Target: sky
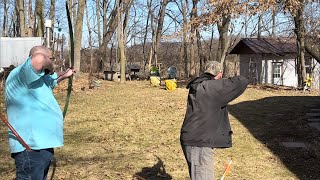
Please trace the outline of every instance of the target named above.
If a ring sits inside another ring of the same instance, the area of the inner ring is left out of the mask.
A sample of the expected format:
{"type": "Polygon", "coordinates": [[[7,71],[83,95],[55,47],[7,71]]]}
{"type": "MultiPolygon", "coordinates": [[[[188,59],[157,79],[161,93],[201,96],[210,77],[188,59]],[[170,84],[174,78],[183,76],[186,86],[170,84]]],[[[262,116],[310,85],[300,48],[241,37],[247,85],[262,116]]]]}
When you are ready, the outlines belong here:
{"type": "MultiPolygon", "coordinates": [[[[172,2],[167,5],[167,12],[171,16],[166,16],[165,19],[163,31],[163,40],[180,41],[180,38],[175,38],[172,40],[172,37],[177,37],[177,32],[181,30],[181,25],[182,17],[178,7],[176,3],[172,2]],[[171,17],[175,17],[174,21],[171,17]]],[[[136,32],[144,32],[142,33],[137,33],[136,43],[141,43],[144,33],[146,24],[146,20],[148,9],[145,7],[146,1],[142,0],[138,0],[132,7],[130,12],[131,16],[131,21],[129,25],[131,27],[136,27],[136,32]],[[133,19],[135,12],[136,14],[136,19],[133,19]],[[133,26],[135,20],[137,25],[133,26]]],[[[58,34],[62,35],[63,34],[68,38],[68,26],[65,5],[65,0],[56,0],[56,12],[55,27],[53,31],[56,35],[58,34]]],[[[282,31],[291,26],[288,17],[281,14],[277,16],[277,21],[282,23],[277,27],[277,34],[288,34],[282,31]]],[[[206,40],[211,38],[211,31],[216,39],[218,36],[218,32],[216,26],[206,26],[201,28],[202,30],[201,32],[202,38],[206,40]]],[[[95,9],[96,5],[94,0],[88,0],[88,6],[89,16],[91,27],[96,27],[92,25],[96,23],[96,13],[95,9]]],[[[244,31],[242,28],[245,17],[240,16],[239,18],[233,20],[233,25],[234,29],[232,33],[237,34],[241,31],[244,36],[244,31]]],[[[83,25],[82,47],[84,48],[88,47],[88,40],[89,36],[87,22],[85,15],[83,25]]],[[[252,34],[257,30],[256,26],[257,22],[257,16],[251,16],[250,19],[248,17],[249,23],[248,30],[248,34],[252,34]]],[[[49,14],[48,12],[47,14],[50,0],[46,0],[46,10],[45,15],[47,19],[49,14]]],[[[96,29],[93,33],[93,41],[97,46],[97,34],[96,29]]],[[[266,23],[270,21],[270,14],[266,14],[264,17],[264,22],[266,23]]],[[[153,6],[155,14],[157,14],[159,10],[159,6],[153,6]]],[[[151,30],[149,27],[148,32],[149,34],[148,39],[150,42],[151,36],[151,30]]],[[[133,45],[133,41],[130,37],[127,39],[131,40],[127,45],[133,45]]],[[[3,13],[3,5],[0,5],[0,14],[3,13]]],[[[0,18],[0,23],[2,26],[3,19],[0,18]]],[[[267,36],[267,30],[262,34],[267,36]]],[[[191,5],[189,5],[189,9],[191,9],[191,5]]],[[[110,9],[107,11],[110,12],[110,9]]],[[[10,10],[12,11],[12,7],[10,10]]],[[[102,22],[101,25],[102,28],[102,22]]]]}

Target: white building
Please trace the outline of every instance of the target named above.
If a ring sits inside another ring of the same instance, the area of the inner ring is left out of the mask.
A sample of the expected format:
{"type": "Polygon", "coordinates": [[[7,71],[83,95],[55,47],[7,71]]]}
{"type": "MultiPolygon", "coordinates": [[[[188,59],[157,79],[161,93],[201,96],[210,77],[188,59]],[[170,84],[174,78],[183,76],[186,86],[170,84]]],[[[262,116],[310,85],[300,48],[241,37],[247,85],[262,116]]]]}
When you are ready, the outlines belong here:
{"type": "MultiPolygon", "coordinates": [[[[254,84],[258,83],[263,84],[269,84],[289,86],[296,87],[298,86],[297,63],[297,45],[295,40],[284,38],[280,39],[252,38],[244,38],[239,41],[239,43],[231,50],[230,54],[238,54],[240,59],[240,75],[248,78],[250,82],[254,84]]],[[[305,56],[306,62],[306,68],[307,74],[309,74],[313,77],[312,88],[319,89],[320,85],[319,77],[320,69],[319,63],[313,58],[308,54],[305,56]]]]}
{"type": "Polygon", "coordinates": [[[4,37],[0,37],[0,67],[8,67],[12,65],[16,66],[24,62],[28,56],[31,48],[37,45],[42,45],[44,41],[43,38],[39,37],[20,37],[16,38],[4,37]]]}

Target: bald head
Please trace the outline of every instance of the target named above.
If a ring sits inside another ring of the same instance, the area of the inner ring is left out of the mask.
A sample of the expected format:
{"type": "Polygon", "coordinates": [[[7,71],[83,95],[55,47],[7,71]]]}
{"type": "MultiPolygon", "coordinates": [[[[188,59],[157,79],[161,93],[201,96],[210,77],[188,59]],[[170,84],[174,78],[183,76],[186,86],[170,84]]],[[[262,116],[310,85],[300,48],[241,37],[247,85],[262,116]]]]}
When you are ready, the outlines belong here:
{"type": "Polygon", "coordinates": [[[29,55],[29,56],[33,56],[37,54],[42,54],[47,56],[51,56],[52,53],[51,50],[43,46],[35,46],[30,50],[29,55]]]}
{"type": "Polygon", "coordinates": [[[37,72],[41,72],[43,70],[48,71],[50,74],[54,72],[54,65],[52,61],[54,58],[53,59],[53,54],[51,50],[43,46],[35,46],[30,50],[29,54],[30,58],[32,55],[31,62],[33,67],[37,72]]]}

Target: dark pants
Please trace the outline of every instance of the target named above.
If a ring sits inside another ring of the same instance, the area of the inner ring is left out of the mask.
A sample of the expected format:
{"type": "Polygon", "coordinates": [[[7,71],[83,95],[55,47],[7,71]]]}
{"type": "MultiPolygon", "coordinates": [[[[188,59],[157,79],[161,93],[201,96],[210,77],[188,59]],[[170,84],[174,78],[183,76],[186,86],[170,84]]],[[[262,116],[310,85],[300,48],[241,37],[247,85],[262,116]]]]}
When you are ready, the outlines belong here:
{"type": "Polygon", "coordinates": [[[51,161],[53,158],[54,152],[53,148],[48,148],[50,149],[34,150],[28,151],[26,150],[22,152],[17,153],[13,153],[12,156],[15,160],[16,170],[16,179],[19,180],[46,180],[51,161]]]}
{"type": "Polygon", "coordinates": [[[188,165],[189,175],[191,179],[192,180],[213,180],[214,178],[214,166],[213,153],[213,149],[209,147],[204,147],[186,146],[182,145],[182,148],[188,165]]]}

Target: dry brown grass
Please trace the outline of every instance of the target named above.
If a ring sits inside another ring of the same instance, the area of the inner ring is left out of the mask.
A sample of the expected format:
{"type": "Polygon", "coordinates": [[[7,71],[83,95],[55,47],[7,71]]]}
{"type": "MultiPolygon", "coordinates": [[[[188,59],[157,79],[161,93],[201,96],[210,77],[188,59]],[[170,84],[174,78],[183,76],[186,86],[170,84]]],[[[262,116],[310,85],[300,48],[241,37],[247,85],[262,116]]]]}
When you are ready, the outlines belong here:
{"type": "MultiPolygon", "coordinates": [[[[180,129],[185,113],[187,90],[182,87],[172,92],[159,88],[152,88],[147,81],[134,81],[123,84],[101,80],[101,87],[92,89],[88,89],[87,81],[85,77],[77,79],[74,84],[74,89],[65,122],[65,147],[56,149],[55,154],[57,161],[54,179],[132,179],[135,174],[139,177],[149,177],[149,179],[188,179],[187,167],[180,146],[179,137],[180,129]]],[[[312,131],[307,125],[305,114],[311,104],[320,104],[318,92],[306,93],[300,91],[266,88],[249,87],[244,94],[230,104],[230,119],[234,133],[233,148],[215,150],[215,168],[216,178],[221,177],[226,161],[233,160],[232,169],[226,179],[246,180],[259,179],[317,179],[319,157],[315,153],[317,149],[316,132],[312,131]],[[307,142],[309,149],[308,151],[286,149],[279,145],[280,141],[297,140],[307,142]]],[[[2,123],[0,127],[0,179],[13,179],[15,168],[9,153],[6,129],[2,123]]],[[[55,92],[60,104],[64,107],[65,95],[65,85],[61,85],[55,92]]],[[[4,106],[1,102],[2,112],[4,106]]]]}

